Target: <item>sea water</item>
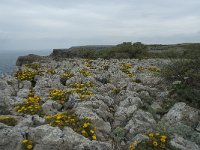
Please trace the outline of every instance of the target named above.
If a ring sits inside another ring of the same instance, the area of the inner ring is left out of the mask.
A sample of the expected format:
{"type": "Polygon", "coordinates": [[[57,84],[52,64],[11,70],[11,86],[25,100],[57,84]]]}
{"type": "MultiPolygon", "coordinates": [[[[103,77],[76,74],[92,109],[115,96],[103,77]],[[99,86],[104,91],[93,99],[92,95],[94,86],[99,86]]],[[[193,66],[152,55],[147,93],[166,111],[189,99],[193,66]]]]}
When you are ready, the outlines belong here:
{"type": "Polygon", "coordinates": [[[22,56],[30,54],[34,54],[42,56],[46,56],[50,54],[53,51],[51,50],[35,50],[31,51],[19,50],[11,50],[3,51],[5,50],[0,50],[0,74],[4,74],[4,73],[8,74],[12,73],[12,71],[16,63],[17,58],[20,56],[22,56]]]}

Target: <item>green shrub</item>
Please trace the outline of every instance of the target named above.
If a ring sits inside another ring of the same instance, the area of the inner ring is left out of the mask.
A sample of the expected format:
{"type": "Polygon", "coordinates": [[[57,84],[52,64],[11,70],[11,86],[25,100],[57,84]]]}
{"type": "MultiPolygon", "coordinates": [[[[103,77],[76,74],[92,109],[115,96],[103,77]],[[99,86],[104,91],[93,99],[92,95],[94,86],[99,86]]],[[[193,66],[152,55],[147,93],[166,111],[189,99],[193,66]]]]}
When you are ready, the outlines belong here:
{"type": "Polygon", "coordinates": [[[186,58],[196,59],[200,58],[200,49],[194,49],[190,50],[185,50],[183,53],[183,57],[186,58]]]}
{"type": "Polygon", "coordinates": [[[161,70],[162,76],[163,76],[167,79],[173,81],[177,80],[181,81],[190,86],[199,87],[200,87],[200,69],[199,64],[200,66],[200,59],[188,60],[190,59],[179,59],[181,60],[176,60],[169,64],[163,67],[162,72],[161,70]]]}
{"type": "Polygon", "coordinates": [[[107,48],[97,51],[96,50],[96,55],[101,58],[108,59],[113,58],[117,59],[122,58],[139,58],[139,59],[147,57],[148,52],[147,51],[147,46],[139,42],[131,44],[133,43],[130,42],[124,42],[121,44],[119,44],[113,47],[107,48]]]}
{"type": "Polygon", "coordinates": [[[169,51],[165,51],[161,52],[163,51],[159,52],[149,52],[149,53],[148,57],[151,58],[170,58],[171,59],[176,58],[180,58],[181,55],[182,57],[182,52],[177,51],[173,50],[167,50],[169,51]]]}
{"type": "Polygon", "coordinates": [[[112,91],[112,93],[116,94],[116,95],[120,93],[121,89],[119,88],[113,88],[112,91]]]}
{"type": "Polygon", "coordinates": [[[179,81],[175,84],[172,84],[171,89],[172,87],[172,90],[171,95],[175,96],[176,101],[181,101],[185,102],[190,106],[199,108],[200,106],[200,69],[199,65],[200,63],[200,59],[181,59],[179,60],[173,61],[173,62],[163,67],[163,68],[161,71],[162,76],[172,83],[174,81],[179,81]]]}
{"type": "Polygon", "coordinates": [[[96,52],[97,54],[96,50],[86,49],[81,49],[79,52],[79,57],[84,58],[97,58],[96,52]]]}
{"type": "Polygon", "coordinates": [[[200,107],[200,89],[195,88],[191,87],[186,84],[181,83],[177,85],[173,85],[173,87],[172,87],[174,91],[172,92],[176,94],[176,100],[178,101],[182,101],[187,103],[191,106],[198,108],[200,107]]]}

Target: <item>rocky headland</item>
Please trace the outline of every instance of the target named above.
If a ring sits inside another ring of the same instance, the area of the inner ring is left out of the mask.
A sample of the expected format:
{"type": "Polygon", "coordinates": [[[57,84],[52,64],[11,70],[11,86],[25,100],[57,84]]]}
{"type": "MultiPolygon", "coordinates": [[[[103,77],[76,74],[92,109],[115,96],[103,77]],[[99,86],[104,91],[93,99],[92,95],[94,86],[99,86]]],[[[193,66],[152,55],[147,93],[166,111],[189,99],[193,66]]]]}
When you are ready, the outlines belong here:
{"type": "Polygon", "coordinates": [[[44,150],[110,150],[114,149],[123,150],[132,150],[136,149],[145,150],[162,149],[171,150],[175,149],[188,150],[200,150],[200,110],[192,107],[183,102],[177,102],[173,103],[173,97],[169,95],[171,92],[168,88],[170,83],[166,82],[159,74],[161,67],[171,61],[164,59],[110,59],[108,60],[99,58],[94,60],[90,59],[70,58],[70,52],[55,49],[49,57],[43,57],[32,55],[21,57],[17,60],[17,65],[12,75],[4,75],[0,79],[0,150],[19,150],[23,149],[44,150]]]}

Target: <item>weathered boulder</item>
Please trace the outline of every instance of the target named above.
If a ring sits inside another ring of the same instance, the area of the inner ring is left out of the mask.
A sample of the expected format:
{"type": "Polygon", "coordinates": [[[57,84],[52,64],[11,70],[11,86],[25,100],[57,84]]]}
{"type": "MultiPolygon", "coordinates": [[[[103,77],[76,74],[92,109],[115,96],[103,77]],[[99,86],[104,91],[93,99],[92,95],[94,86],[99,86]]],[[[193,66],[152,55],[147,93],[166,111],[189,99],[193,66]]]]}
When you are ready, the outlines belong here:
{"type": "Polygon", "coordinates": [[[17,92],[17,96],[20,98],[27,98],[29,94],[29,89],[21,89],[17,92]]]}
{"type": "Polygon", "coordinates": [[[185,150],[189,150],[187,149],[194,150],[200,150],[200,148],[197,146],[199,145],[197,145],[193,142],[186,140],[184,138],[177,136],[175,136],[170,142],[171,145],[178,149],[185,150]]]}
{"type": "Polygon", "coordinates": [[[137,111],[136,111],[128,122],[126,126],[125,125],[125,129],[126,129],[128,133],[127,132],[127,137],[130,141],[136,134],[142,133],[146,133],[154,131],[153,130],[153,128],[156,124],[156,122],[153,117],[149,112],[144,112],[143,110],[139,110],[137,111]]]}
{"type": "Polygon", "coordinates": [[[44,113],[48,115],[52,115],[58,113],[58,112],[62,107],[63,106],[55,101],[51,100],[47,100],[42,106],[42,109],[44,113]]]}
{"type": "Polygon", "coordinates": [[[34,150],[47,150],[52,149],[61,150],[65,150],[72,149],[70,150],[82,149],[86,149],[86,148],[90,150],[97,149],[97,150],[106,149],[110,149],[111,147],[112,146],[108,143],[106,143],[95,141],[90,141],[90,140],[75,132],[70,128],[69,127],[65,127],[63,131],[61,130],[57,127],[52,127],[48,125],[44,125],[36,128],[31,129],[30,135],[33,140],[33,141],[37,143],[34,148],[34,150]]]}
{"type": "Polygon", "coordinates": [[[21,134],[18,130],[19,129],[5,126],[2,128],[1,124],[0,127],[1,125],[0,130],[0,149],[3,150],[21,150],[21,141],[23,138],[21,134]]]}
{"type": "Polygon", "coordinates": [[[162,121],[164,121],[168,122],[172,124],[175,124],[181,122],[184,124],[185,124],[194,128],[197,126],[200,119],[200,111],[197,109],[191,107],[182,102],[178,102],[180,103],[173,104],[175,105],[169,110],[167,114],[163,116],[162,121]]]}

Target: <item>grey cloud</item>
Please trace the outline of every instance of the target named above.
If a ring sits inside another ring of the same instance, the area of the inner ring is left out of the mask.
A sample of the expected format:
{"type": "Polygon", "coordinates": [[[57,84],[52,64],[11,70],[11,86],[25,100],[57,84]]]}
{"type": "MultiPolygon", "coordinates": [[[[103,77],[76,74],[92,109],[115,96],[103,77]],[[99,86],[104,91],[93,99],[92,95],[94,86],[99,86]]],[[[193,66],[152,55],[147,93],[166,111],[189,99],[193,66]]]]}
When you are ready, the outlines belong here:
{"type": "Polygon", "coordinates": [[[183,0],[167,0],[163,1],[159,0],[103,0],[99,1],[89,0],[76,0],[72,1],[66,0],[1,0],[0,9],[0,50],[13,49],[36,49],[69,47],[73,45],[102,44],[116,44],[125,41],[140,41],[146,43],[165,43],[188,42],[199,42],[200,11],[199,8],[200,4],[200,0],[181,1],[183,0]]]}

